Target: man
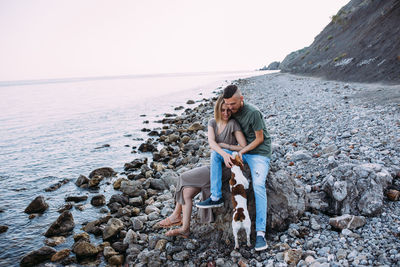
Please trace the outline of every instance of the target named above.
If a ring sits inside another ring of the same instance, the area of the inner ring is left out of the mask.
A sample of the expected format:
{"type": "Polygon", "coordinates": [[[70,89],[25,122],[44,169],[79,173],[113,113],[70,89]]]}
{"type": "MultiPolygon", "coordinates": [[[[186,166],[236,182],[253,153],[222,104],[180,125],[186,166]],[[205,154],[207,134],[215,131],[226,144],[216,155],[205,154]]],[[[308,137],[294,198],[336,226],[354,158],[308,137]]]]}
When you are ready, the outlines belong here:
{"type": "MultiPolygon", "coordinates": [[[[229,85],[224,90],[223,94],[224,102],[232,112],[232,116],[239,123],[246,138],[247,144],[243,149],[238,152],[243,161],[249,165],[251,171],[252,181],[256,203],[256,230],[257,232],[255,250],[258,251],[264,250],[268,247],[265,237],[267,213],[267,199],[265,182],[269,170],[269,166],[271,155],[271,140],[264,121],[262,113],[253,105],[244,102],[244,98],[236,85],[229,85]]],[[[206,208],[219,207],[223,205],[223,201],[221,192],[222,182],[222,161],[229,169],[233,165],[230,157],[211,151],[211,176],[210,180],[211,186],[211,197],[205,201],[199,202],[196,206],[200,208],[206,208]]],[[[232,154],[228,149],[223,151],[227,153],[232,154]]]]}

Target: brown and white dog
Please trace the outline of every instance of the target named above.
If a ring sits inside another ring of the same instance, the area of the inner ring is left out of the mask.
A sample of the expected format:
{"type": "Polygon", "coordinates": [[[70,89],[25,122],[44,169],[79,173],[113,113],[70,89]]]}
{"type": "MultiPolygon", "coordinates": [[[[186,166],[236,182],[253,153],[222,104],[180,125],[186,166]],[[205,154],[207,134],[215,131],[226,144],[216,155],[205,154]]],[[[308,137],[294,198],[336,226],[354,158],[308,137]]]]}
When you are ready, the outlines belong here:
{"type": "Polygon", "coordinates": [[[236,159],[232,160],[234,164],[231,170],[231,178],[229,182],[230,186],[232,199],[233,209],[232,228],[235,241],[235,245],[234,250],[239,248],[238,238],[238,234],[239,230],[243,228],[246,232],[247,238],[247,246],[251,247],[250,246],[250,242],[251,222],[247,207],[247,197],[246,190],[249,186],[249,183],[247,179],[243,174],[243,163],[238,154],[235,152],[231,155],[236,159]]]}

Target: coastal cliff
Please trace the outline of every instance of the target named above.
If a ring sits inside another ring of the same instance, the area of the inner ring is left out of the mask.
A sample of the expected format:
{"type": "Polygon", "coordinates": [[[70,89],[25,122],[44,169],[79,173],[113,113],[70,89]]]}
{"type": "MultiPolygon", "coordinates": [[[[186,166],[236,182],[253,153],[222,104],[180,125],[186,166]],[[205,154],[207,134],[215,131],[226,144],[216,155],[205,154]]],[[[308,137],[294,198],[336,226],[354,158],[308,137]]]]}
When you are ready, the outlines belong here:
{"type": "Polygon", "coordinates": [[[396,0],[379,1],[373,0],[352,0],[334,15],[331,21],[319,35],[315,37],[314,42],[309,46],[291,53],[281,62],[280,67],[282,72],[320,77],[333,80],[360,82],[382,82],[392,84],[400,84],[400,1],[396,0]]]}

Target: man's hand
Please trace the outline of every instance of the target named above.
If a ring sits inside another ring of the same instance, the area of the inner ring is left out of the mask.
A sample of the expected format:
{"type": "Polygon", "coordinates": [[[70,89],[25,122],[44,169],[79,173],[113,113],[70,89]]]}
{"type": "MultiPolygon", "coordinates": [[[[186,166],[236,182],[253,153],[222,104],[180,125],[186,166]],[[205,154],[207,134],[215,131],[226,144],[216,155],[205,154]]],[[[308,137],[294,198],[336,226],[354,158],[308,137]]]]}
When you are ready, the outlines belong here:
{"type": "Polygon", "coordinates": [[[227,168],[232,168],[233,164],[231,155],[227,153],[225,153],[223,157],[224,158],[224,162],[227,168]]]}
{"type": "Polygon", "coordinates": [[[245,154],[241,151],[239,151],[238,154],[241,160],[243,161],[243,154],[245,154]]]}

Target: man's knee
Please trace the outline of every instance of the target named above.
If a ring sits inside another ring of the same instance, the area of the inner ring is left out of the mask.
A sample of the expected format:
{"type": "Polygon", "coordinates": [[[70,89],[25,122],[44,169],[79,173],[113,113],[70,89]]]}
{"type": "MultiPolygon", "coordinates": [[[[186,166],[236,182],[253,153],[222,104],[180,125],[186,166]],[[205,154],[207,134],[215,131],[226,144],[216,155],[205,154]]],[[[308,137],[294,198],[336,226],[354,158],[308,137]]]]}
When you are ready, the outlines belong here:
{"type": "Polygon", "coordinates": [[[252,180],[255,187],[265,187],[266,179],[267,174],[263,171],[260,171],[262,172],[256,170],[251,173],[252,177],[252,180]]]}

